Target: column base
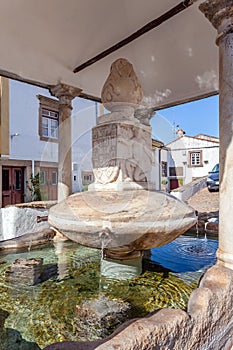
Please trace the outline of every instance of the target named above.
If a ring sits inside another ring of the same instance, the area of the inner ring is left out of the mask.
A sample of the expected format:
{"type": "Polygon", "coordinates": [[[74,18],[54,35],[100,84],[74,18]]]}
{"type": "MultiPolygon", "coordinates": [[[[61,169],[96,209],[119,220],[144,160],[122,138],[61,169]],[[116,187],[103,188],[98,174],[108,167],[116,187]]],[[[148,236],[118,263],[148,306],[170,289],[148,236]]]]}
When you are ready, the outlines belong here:
{"type": "Polygon", "coordinates": [[[67,198],[68,198],[71,193],[71,187],[70,187],[64,183],[60,182],[58,182],[58,202],[60,202],[67,198]]]}
{"type": "Polygon", "coordinates": [[[224,252],[219,248],[217,251],[217,264],[221,266],[223,266],[232,270],[233,270],[233,254],[224,252]]]}

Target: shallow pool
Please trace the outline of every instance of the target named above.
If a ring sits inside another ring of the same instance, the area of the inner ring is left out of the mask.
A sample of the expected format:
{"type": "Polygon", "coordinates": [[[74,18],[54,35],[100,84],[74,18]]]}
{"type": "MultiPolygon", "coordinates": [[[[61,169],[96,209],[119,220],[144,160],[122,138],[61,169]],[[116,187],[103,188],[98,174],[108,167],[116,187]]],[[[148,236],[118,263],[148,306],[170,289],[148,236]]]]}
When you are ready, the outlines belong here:
{"type": "MultiPolygon", "coordinates": [[[[83,301],[99,298],[100,264],[100,251],[78,245],[69,241],[53,243],[47,246],[29,251],[11,253],[0,256],[0,350],[12,349],[41,349],[52,343],[67,340],[81,341],[98,339],[99,335],[87,324],[82,333],[78,332],[77,322],[76,305],[80,305],[83,301]],[[20,257],[33,258],[43,258],[43,271],[41,283],[34,286],[26,286],[20,283],[13,283],[6,272],[11,263],[20,257]]],[[[197,285],[199,279],[205,270],[215,262],[215,252],[218,244],[208,240],[206,244],[211,247],[212,253],[208,260],[200,265],[196,265],[192,270],[179,271],[164,263],[164,256],[177,264],[179,259],[185,259],[179,249],[178,254],[174,255],[169,245],[165,246],[168,251],[151,250],[152,255],[147,253],[143,263],[143,274],[127,281],[102,277],[101,291],[106,297],[123,301],[128,303],[132,306],[130,317],[141,317],[158,308],[167,307],[186,309],[188,299],[192,291],[197,285]]],[[[187,258],[183,266],[190,264],[192,252],[187,246],[194,247],[197,242],[195,237],[188,243],[186,238],[180,237],[176,243],[182,251],[182,247],[186,246],[187,258]]],[[[207,256],[199,256],[198,261],[207,256]]]]}

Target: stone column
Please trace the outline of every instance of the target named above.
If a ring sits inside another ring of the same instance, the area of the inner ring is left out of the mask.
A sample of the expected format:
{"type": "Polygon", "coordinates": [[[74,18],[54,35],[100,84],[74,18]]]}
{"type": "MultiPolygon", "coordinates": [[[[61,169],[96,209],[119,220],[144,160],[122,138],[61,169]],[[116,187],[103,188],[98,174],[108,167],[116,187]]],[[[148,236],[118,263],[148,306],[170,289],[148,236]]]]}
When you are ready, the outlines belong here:
{"type": "Polygon", "coordinates": [[[9,107],[9,82],[8,78],[0,77],[0,157],[9,158],[10,150],[10,119],[9,114],[10,116],[9,107]]]}
{"type": "Polygon", "coordinates": [[[72,143],[71,134],[71,120],[72,104],[72,100],[80,94],[81,90],[77,88],[61,83],[60,83],[50,89],[51,94],[59,99],[59,138],[58,161],[59,162],[58,169],[58,202],[59,202],[68,197],[72,192],[72,152],[71,141],[72,143]]]}
{"type": "Polygon", "coordinates": [[[220,220],[219,227],[219,248],[217,253],[218,263],[226,267],[233,269],[233,225],[232,221],[233,209],[233,0],[208,0],[200,5],[200,9],[210,21],[217,30],[218,33],[216,42],[219,47],[219,80],[220,110],[220,209],[219,216],[220,220]]]}

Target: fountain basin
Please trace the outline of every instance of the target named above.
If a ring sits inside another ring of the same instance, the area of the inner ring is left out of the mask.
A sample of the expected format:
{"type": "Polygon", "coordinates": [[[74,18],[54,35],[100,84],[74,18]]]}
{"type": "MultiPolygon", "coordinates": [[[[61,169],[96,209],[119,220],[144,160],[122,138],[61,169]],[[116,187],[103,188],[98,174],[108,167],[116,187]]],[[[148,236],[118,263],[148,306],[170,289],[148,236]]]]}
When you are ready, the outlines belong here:
{"type": "Polygon", "coordinates": [[[124,252],[143,250],[163,245],[168,243],[186,231],[196,223],[196,217],[194,209],[183,202],[168,194],[163,192],[142,190],[120,191],[89,191],[72,195],[60,203],[54,206],[50,210],[48,220],[50,225],[54,227],[60,231],[71,240],[83,245],[95,248],[101,248],[103,239],[102,233],[105,233],[104,248],[119,248],[119,252],[124,252]]]}
{"type": "MultiPolygon", "coordinates": [[[[29,253],[27,250],[18,252],[4,254],[0,252],[0,349],[14,349],[22,347],[22,349],[34,349],[32,345],[27,347],[17,343],[15,338],[11,339],[12,333],[6,332],[9,330],[20,333],[25,342],[36,342],[41,349],[55,342],[70,341],[80,342],[97,340],[99,336],[97,329],[93,329],[87,322],[85,338],[83,332],[85,327],[84,323],[80,334],[80,324],[77,324],[77,306],[89,301],[90,305],[99,299],[100,267],[100,251],[75,244],[69,241],[65,241],[33,249],[29,253]],[[43,270],[41,283],[32,286],[19,284],[12,284],[6,276],[6,270],[18,258],[43,258],[43,270]],[[4,309],[8,314],[1,333],[1,313],[4,309]],[[56,268],[55,273],[51,273],[49,278],[42,278],[51,267],[56,268]],[[97,334],[93,334],[95,330],[97,334]]],[[[189,283],[189,279],[171,273],[167,275],[156,270],[147,271],[143,269],[142,274],[136,278],[125,280],[119,279],[116,275],[111,278],[102,276],[102,290],[105,298],[131,304],[130,318],[144,317],[150,312],[162,307],[168,307],[186,309],[189,296],[196,286],[200,276],[199,270],[192,273],[195,283],[189,283]]],[[[59,343],[63,349],[68,349],[67,343],[59,343]]],[[[84,349],[85,345],[77,343],[77,348],[84,349]]],[[[104,311],[101,305],[99,322],[104,311]]],[[[108,334],[112,332],[108,328],[108,334]]]]}

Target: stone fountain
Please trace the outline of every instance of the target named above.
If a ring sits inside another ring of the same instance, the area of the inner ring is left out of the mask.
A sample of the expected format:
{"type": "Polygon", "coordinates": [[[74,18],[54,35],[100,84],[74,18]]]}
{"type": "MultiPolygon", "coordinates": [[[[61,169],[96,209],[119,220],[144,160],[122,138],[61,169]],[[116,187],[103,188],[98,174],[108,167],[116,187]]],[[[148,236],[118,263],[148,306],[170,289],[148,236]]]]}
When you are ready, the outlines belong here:
{"type": "Polygon", "coordinates": [[[186,231],[196,223],[196,216],[193,209],[169,194],[151,189],[150,182],[150,177],[152,166],[152,152],[151,129],[149,125],[149,120],[153,114],[151,109],[146,110],[141,104],[143,97],[142,89],[132,65],[125,59],[120,58],[112,64],[110,73],[104,85],[102,92],[102,100],[104,107],[111,112],[98,118],[97,126],[92,129],[92,151],[93,169],[95,177],[95,182],[89,186],[88,191],[72,195],[50,209],[48,221],[50,225],[62,232],[68,238],[82,245],[97,248],[102,248],[104,239],[105,255],[115,259],[132,259],[139,255],[142,250],[167,244],[186,231]]]}

